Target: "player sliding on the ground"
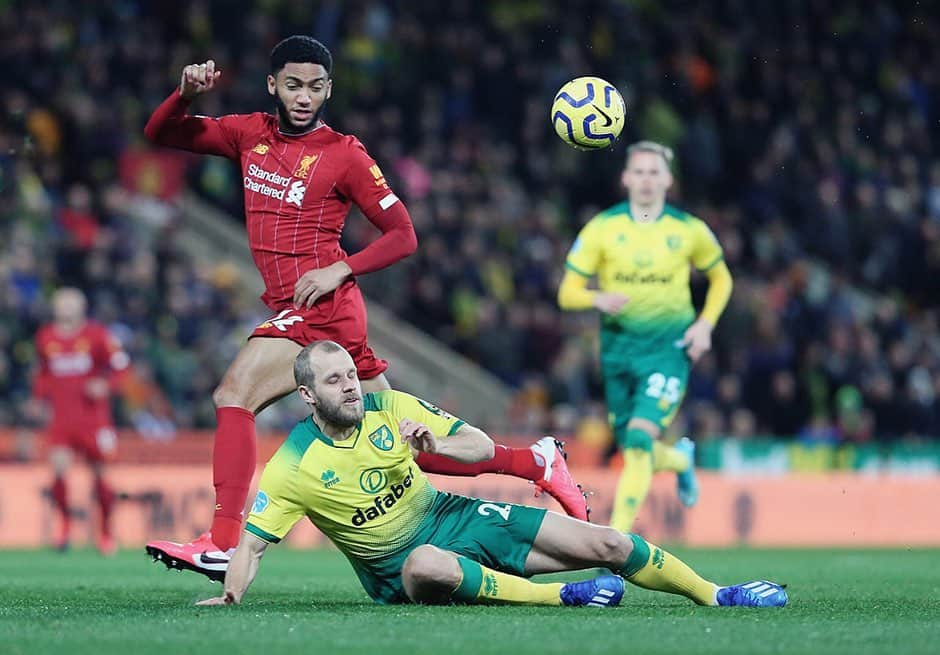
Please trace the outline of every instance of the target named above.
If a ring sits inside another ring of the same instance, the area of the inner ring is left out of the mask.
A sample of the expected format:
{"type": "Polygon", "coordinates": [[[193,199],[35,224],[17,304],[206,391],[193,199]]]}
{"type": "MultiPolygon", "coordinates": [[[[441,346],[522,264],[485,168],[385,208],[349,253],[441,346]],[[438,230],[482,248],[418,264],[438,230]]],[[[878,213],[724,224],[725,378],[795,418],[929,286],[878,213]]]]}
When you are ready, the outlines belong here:
{"type": "Polygon", "coordinates": [[[492,457],[494,444],[485,433],[417,398],[391,390],[362,395],[354,361],[338,343],[323,341],[306,346],[295,360],[294,373],[299,393],[312,410],[311,415],[299,423],[266,466],[246,529],[228,567],[223,595],[200,602],[206,605],[238,604],[256,575],[266,547],[282,538],[305,515],[347,556],[367,593],[379,603],[416,602],[424,603],[481,602],[605,606],[618,605],[624,593],[624,580],[645,588],[683,595],[701,605],[782,606],[788,601],[784,588],[764,580],[724,587],[703,579],[678,558],[634,534],[625,534],[541,509],[475,499],[437,491],[413,462],[414,453],[432,453],[470,464],[492,457]],[[575,583],[533,583],[521,577],[541,573],[576,570],[604,566],[616,574],[575,583]]]}
{"type": "MultiPolygon", "coordinates": [[[[148,543],[147,552],[209,576],[222,573],[242,529],[243,512],[255,467],[255,414],[293,390],[290,364],[303,346],[319,339],[334,339],[353,355],[364,388],[370,391],[388,389],[387,362],[376,357],[367,340],[366,309],[354,276],[388,267],[416,250],[416,236],[407,210],[388,185],[382,171],[355,137],[336,132],[320,119],[332,89],[332,56],[326,47],[309,36],[292,36],[277,44],[271,53],[267,87],[277,114],[258,113],[210,118],[185,113],[193,99],[213,89],[221,75],[213,60],[184,67],[179,87],[153,112],[144,132],[156,144],[237,160],[242,168],[247,231],[252,254],[266,286],[262,299],[275,315],[254,330],[213,394],[217,419],[212,471],[216,493],[215,515],[210,532],[187,544],[159,541],[148,543]],[[348,257],[338,242],[351,204],[355,204],[383,234],[361,251],[348,257]]],[[[551,494],[569,514],[586,519],[587,511],[583,496],[568,474],[560,444],[547,437],[530,448],[498,447],[492,458],[469,466],[428,454],[417,462],[425,471],[449,475],[507,474],[531,480],[539,490],[551,494]]]]}

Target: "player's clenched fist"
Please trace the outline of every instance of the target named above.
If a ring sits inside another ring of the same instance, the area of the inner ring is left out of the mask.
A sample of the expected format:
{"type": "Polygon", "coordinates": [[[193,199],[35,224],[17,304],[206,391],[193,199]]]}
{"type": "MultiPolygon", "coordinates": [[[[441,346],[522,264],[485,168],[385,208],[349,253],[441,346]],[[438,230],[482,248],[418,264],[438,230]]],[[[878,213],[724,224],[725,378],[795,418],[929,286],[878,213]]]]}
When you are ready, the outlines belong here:
{"type": "Polygon", "coordinates": [[[402,419],[399,425],[399,430],[403,441],[416,451],[431,454],[435,454],[438,449],[437,439],[426,425],[408,419],[402,419]]]}
{"type": "Polygon", "coordinates": [[[212,89],[215,83],[221,75],[221,71],[215,69],[215,64],[214,60],[209,60],[201,64],[192,64],[185,66],[181,74],[180,91],[180,95],[187,100],[191,100],[200,94],[212,89]]]}

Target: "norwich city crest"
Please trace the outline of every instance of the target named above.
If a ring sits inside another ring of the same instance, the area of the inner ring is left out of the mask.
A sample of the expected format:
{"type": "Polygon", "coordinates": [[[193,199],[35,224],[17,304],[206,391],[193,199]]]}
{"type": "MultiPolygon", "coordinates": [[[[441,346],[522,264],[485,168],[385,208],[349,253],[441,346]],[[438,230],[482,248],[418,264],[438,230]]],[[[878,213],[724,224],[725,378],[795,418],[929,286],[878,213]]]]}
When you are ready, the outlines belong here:
{"type": "Polygon", "coordinates": [[[369,441],[378,449],[384,451],[390,451],[394,445],[394,436],[388,426],[383,425],[368,436],[369,441]]]}

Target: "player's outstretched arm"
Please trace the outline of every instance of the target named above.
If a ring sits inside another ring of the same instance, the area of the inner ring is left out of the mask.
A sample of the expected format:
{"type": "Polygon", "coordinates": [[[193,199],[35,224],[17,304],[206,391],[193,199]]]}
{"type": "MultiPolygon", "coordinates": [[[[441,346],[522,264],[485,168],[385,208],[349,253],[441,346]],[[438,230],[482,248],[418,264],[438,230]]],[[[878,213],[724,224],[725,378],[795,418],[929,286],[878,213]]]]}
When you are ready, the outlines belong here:
{"type": "Polygon", "coordinates": [[[223,125],[223,119],[189,115],[186,111],[188,106],[196,97],[213,89],[221,74],[216,68],[213,59],[201,64],[190,64],[183,68],[179,87],[153,112],[144,129],[144,133],[148,140],[159,145],[181,149],[202,154],[212,154],[237,159],[239,154],[235,135],[223,125]]]}
{"type": "Polygon", "coordinates": [[[442,438],[435,436],[426,425],[407,419],[402,419],[399,428],[403,441],[409,444],[413,452],[422,452],[443,455],[458,462],[467,463],[474,463],[492,459],[495,453],[495,447],[491,438],[481,430],[467,424],[462,424],[453,435],[442,438]]]}
{"type": "Polygon", "coordinates": [[[223,596],[210,598],[196,603],[197,605],[208,606],[238,604],[241,600],[257,573],[262,558],[268,545],[265,541],[248,532],[244,532],[240,542],[229,563],[225,579],[223,596]]]}

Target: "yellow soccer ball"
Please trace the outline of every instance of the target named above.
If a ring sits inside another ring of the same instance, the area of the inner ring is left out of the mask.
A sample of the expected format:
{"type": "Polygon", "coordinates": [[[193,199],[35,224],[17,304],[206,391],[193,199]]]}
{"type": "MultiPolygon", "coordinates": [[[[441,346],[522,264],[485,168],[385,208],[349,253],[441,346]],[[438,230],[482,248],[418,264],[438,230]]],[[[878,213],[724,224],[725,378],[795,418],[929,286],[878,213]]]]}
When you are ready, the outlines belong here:
{"type": "Polygon", "coordinates": [[[625,104],[622,96],[611,83],[596,77],[579,77],[564,84],[555,96],[551,111],[552,124],[559,137],[569,145],[579,150],[591,150],[607,148],[614,144],[622,131],[625,115],[625,104]]]}

